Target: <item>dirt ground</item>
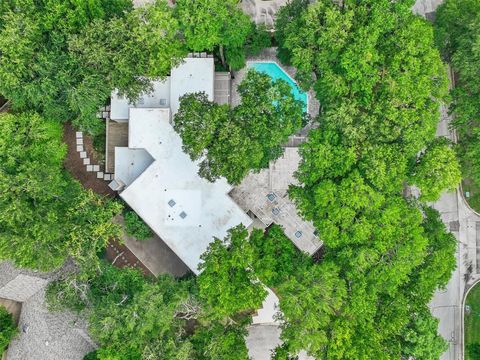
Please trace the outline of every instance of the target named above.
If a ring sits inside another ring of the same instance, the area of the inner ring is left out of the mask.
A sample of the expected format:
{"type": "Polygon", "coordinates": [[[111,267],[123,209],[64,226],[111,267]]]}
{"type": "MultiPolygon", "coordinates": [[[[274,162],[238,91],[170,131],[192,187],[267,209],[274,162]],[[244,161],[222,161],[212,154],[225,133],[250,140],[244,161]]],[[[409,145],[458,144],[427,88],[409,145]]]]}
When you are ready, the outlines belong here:
{"type": "Polygon", "coordinates": [[[112,262],[114,266],[121,268],[128,267],[137,268],[141,270],[146,276],[150,276],[154,277],[154,274],[146,267],[140,261],[127,247],[121,244],[116,240],[111,240],[106,250],[106,259],[110,262],[112,262]]]}
{"type": "MultiPolygon", "coordinates": [[[[76,150],[76,132],[69,122],[64,125],[64,141],[67,145],[68,149],[66,158],[64,162],[65,167],[86,189],[90,189],[95,193],[113,198],[117,197],[117,193],[111,190],[108,186],[108,182],[102,179],[98,179],[95,172],[87,172],[85,166],[79,154],[76,150]]],[[[121,268],[126,267],[140,268],[146,276],[155,276],[126,246],[121,244],[118,240],[111,240],[106,250],[105,258],[116,266],[121,268]]],[[[92,164],[100,164],[95,157],[91,138],[84,134],[84,147],[87,152],[88,156],[91,160],[92,164]]],[[[104,171],[103,166],[100,166],[100,171],[104,171]]]]}
{"type": "MultiPolygon", "coordinates": [[[[64,141],[67,145],[68,149],[67,155],[64,164],[65,168],[87,189],[91,189],[96,193],[112,197],[116,197],[116,193],[108,187],[108,182],[102,179],[98,179],[95,172],[87,172],[86,167],[83,163],[83,159],[80,158],[80,154],[76,150],[76,139],[75,132],[70,123],[66,123],[64,127],[64,141]]],[[[94,153],[91,139],[84,134],[84,146],[90,159],[92,164],[99,164],[94,157],[94,153]]],[[[100,165],[100,171],[104,171],[103,167],[100,165]]]]}

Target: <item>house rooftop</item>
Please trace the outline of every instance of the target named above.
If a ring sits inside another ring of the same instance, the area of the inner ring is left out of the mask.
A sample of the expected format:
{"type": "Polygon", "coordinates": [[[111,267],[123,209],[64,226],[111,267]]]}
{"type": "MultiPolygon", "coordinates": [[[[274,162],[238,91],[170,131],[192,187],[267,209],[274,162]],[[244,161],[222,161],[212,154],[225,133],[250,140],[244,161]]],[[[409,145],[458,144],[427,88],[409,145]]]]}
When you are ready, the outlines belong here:
{"type": "Polygon", "coordinates": [[[228,195],[231,187],[224,178],[212,183],[198,176],[198,164],[191,161],[188,155],[183,152],[181,139],[170,123],[170,109],[159,109],[131,108],[129,123],[129,150],[144,149],[154,160],[120,195],[182,260],[193,271],[197,274],[201,256],[215,236],[222,239],[226,236],[227,230],[241,223],[247,227],[253,222],[228,195]]]}

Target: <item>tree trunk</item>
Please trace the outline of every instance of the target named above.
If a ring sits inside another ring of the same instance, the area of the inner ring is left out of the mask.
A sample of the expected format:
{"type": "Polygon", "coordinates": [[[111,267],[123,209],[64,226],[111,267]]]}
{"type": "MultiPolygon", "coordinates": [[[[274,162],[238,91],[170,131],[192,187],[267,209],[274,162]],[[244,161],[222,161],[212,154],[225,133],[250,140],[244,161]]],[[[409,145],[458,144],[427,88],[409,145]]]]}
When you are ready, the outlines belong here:
{"type": "Polygon", "coordinates": [[[219,47],[219,51],[222,64],[222,65],[225,69],[226,65],[225,61],[223,45],[220,45],[219,47]]]}

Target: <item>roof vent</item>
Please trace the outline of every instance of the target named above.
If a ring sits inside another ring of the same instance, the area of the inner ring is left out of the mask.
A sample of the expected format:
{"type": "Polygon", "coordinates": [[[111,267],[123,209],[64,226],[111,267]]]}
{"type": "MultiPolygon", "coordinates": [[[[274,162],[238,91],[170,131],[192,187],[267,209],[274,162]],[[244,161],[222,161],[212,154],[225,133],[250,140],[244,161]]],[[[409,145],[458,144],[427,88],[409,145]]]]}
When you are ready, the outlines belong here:
{"type": "Polygon", "coordinates": [[[280,211],[280,209],[278,208],[273,208],[272,211],[273,215],[279,215],[280,211]]]}
{"type": "Polygon", "coordinates": [[[268,200],[272,202],[275,200],[276,196],[274,193],[269,193],[267,196],[268,200]]]}
{"type": "Polygon", "coordinates": [[[302,232],[300,231],[296,231],[295,233],[295,237],[298,238],[300,238],[302,236],[302,232]]]}
{"type": "Polygon", "coordinates": [[[187,214],[183,211],[178,215],[183,219],[185,219],[187,216],[187,214]]]}
{"type": "Polygon", "coordinates": [[[168,201],[168,205],[171,207],[172,207],[177,203],[172,199],[168,201]]]}
{"type": "Polygon", "coordinates": [[[161,106],[166,106],[167,104],[167,99],[161,99],[160,98],[159,103],[161,106]]]}

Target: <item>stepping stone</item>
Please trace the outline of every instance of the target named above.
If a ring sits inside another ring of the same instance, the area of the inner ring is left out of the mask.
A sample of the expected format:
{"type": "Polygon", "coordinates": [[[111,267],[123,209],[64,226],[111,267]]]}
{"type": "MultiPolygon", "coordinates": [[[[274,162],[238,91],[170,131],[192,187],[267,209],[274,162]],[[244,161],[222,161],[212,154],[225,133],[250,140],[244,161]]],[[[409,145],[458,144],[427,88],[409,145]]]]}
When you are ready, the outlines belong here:
{"type": "Polygon", "coordinates": [[[83,159],[87,158],[87,153],[85,151],[81,151],[80,154],[80,158],[83,159]]]}
{"type": "Polygon", "coordinates": [[[87,165],[86,168],[87,172],[93,172],[94,170],[93,169],[93,165],[87,165]]]}
{"type": "Polygon", "coordinates": [[[105,118],[109,115],[108,112],[104,111],[102,114],[102,117],[105,118]]]}
{"type": "Polygon", "coordinates": [[[99,179],[103,179],[103,177],[104,173],[99,171],[98,173],[97,171],[97,178],[99,179]]]}
{"type": "Polygon", "coordinates": [[[83,138],[77,138],[76,140],[76,144],[79,145],[83,145],[83,138]]]}
{"type": "Polygon", "coordinates": [[[97,172],[100,171],[100,166],[98,165],[93,165],[93,171],[97,172]]]}
{"type": "Polygon", "coordinates": [[[83,138],[83,133],[81,132],[76,132],[76,138],[78,139],[79,138],[83,138]]]}
{"type": "Polygon", "coordinates": [[[105,107],[106,111],[110,111],[111,109],[111,107],[112,106],[108,105],[105,107]]]}
{"type": "Polygon", "coordinates": [[[83,158],[83,164],[86,165],[90,165],[90,158],[83,158]]]}
{"type": "Polygon", "coordinates": [[[77,152],[81,152],[85,150],[84,149],[83,145],[77,145],[76,148],[77,152]]]}
{"type": "Polygon", "coordinates": [[[107,181],[111,181],[112,179],[112,174],[109,174],[105,173],[103,179],[107,181]]]}

